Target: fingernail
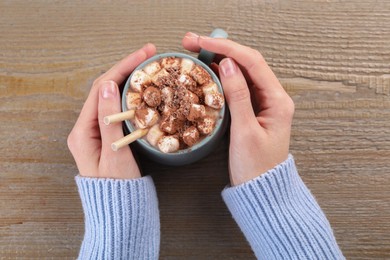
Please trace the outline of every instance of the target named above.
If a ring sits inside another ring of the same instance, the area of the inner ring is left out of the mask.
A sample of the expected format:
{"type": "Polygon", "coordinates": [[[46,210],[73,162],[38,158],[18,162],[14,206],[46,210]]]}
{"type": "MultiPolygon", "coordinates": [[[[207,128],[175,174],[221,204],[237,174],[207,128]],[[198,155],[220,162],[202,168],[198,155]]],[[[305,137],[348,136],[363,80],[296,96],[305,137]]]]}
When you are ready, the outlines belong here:
{"type": "Polygon", "coordinates": [[[205,40],[209,39],[213,39],[211,37],[205,36],[200,36],[200,38],[205,40]]]}
{"type": "Polygon", "coordinates": [[[147,44],[143,45],[141,49],[147,48],[152,44],[150,43],[145,43],[147,44]]]}
{"type": "Polygon", "coordinates": [[[237,66],[235,62],[230,58],[225,58],[220,62],[219,67],[223,76],[227,76],[226,77],[234,75],[237,71],[237,66]]]}
{"type": "Polygon", "coordinates": [[[116,93],[117,89],[116,84],[112,81],[105,81],[107,82],[103,82],[102,91],[102,96],[104,99],[108,99],[116,96],[116,93]]]}
{"type": "Polygon", "coordinates": [[[197,38],[200,36],[196,34],[191,32],[188,32],[186,35],[186,37],[191,38],[197,38]]]}

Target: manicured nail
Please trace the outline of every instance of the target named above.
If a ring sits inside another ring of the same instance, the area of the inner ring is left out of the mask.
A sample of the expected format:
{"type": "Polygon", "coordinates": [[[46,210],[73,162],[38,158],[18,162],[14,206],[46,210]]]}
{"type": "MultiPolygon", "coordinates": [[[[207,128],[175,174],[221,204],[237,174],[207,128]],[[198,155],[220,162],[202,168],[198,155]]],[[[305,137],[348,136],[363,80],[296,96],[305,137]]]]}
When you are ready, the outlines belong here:
{"type": "Polygon", "coordinates": [[[220,70],[223,76],[227,76],[226,77],[234,75],[237,71],[237,66],[235,62],[230,58],[226,58],[222,60],[219,65],[220,70]]]}
{"type": "Polygon", "coordinates": [[[116,84],[112,81],[105,81],[104,83],[103,81],[102,92],[102,96],[104,99],[108,99],[113,97],[116,96],[117,89],[116,84]]]}

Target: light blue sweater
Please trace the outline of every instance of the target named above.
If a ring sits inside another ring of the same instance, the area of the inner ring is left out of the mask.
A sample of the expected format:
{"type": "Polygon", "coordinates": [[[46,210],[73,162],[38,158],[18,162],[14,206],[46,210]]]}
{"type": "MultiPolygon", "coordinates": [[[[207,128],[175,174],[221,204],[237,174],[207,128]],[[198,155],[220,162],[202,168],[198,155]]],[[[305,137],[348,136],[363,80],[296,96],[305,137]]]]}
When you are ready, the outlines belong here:
{"type": "MultiPolygon", "coordinates": [[[[335,239],[329,223],[316,201],[297,173],[293,158],[291,154],[286,161],[259,177],[238,186],[225,188],[222,193],[223,198],[228,208],[244,234],[258,259],[344,259],[335,239]]],[[[76,179],[85,215],[85,234],[78,259],[158,259],[160,235],[159,212],[156,191],[152,180],[149,176],[133,180],[122,180],[87,178],[77,176],[76,179]]]]}

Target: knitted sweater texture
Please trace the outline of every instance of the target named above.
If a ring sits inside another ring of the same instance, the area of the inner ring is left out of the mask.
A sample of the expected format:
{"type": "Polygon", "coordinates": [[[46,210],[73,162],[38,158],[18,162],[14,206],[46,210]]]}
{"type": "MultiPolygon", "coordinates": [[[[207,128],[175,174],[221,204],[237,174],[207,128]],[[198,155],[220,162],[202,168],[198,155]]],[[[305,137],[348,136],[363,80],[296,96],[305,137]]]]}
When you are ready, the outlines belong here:
{"type": "MultiPolygon", "coordinates": [[[[243,184],[233,187],[226,187],[222,192],[222,196],[233,217],[241,229],[258,259],[344,259],[343,255],[338,246],[329,223],[326,217],[313,196],[299,176],[292,155],[288,159],[266,173],[243,184]]],[[[76,179],[85,215],[85,233],[79,254],[79,259],[158,259],[160,238],[160,229],[158,203],[155,187],[150,176],[132,180],[120,180],[78,177],[76,179]]]]}

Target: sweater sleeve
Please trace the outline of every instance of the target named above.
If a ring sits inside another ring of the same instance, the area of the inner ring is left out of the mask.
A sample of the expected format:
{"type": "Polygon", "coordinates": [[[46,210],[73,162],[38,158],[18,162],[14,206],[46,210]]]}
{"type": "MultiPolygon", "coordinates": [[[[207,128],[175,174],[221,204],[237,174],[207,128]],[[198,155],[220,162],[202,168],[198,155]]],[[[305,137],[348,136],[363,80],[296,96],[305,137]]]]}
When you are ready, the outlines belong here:
{"type": "Polygon", "coordinates": [[[253,251],[258,259],[344,259],[333,234],[330,224],[315,199],[298,174],[293,158],[290,154],[288,159],[266,173],[250,181],[234,187],[228,187],[223,190],[222,196],[231,213],[249,242],[253,251]]]}
{"type": "Polygon", "coordinates": [[[97,178],[89,178],[77,176],[76,180],[85,216],[85,232],[78,259],[158,259],[160,238],[160,227],[158,205],[157,197],[155,188],[151,176],[130,180],[121,180],[97,178]]]}

